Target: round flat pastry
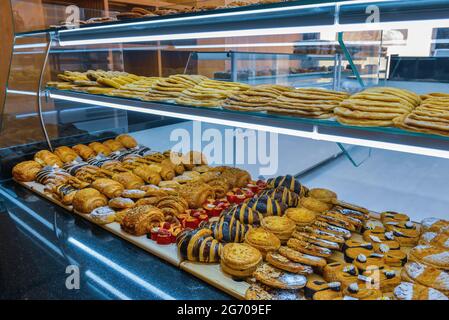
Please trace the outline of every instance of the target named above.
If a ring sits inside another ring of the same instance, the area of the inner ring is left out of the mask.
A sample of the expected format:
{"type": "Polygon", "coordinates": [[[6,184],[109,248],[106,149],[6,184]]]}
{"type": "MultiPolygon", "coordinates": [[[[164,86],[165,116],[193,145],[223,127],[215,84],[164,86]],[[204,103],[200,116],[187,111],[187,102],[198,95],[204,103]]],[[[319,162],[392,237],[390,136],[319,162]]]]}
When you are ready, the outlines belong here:
{"type": "Polygon", "coordinates": [[[246,233],[244,242],[255,248],[259,250],[264,258],[267,252],[274,251],[278,250],[281,245],[279,238],[272,233],[262,228],[250,228],[246,233]]]}
{"type": "Polygon", "coordinates": [[[308,275],[306,274],[311,274],[313,273],[313,269],[309,266],[301,264],[302,263],[295,262],[276,252],[269,252],[266,257],[266,261],[271,264],[271,265],[280,269],[286,271],[294,273],[308,275]]]}
{"type": "Polygon", "coordinates": [[[304,287],[307,283],[307,279],[305,276],[284,271],[276,268],[266,263],[262,263],[256,270],[253,275],[257,280],[266,285],[273,288],[293,290],[294,289],[300,289],[304,287]]]}
{"type": "Polygon", "coordinates": [[[340,298],[343,298],[342,291],[341,282],[330,282],[330,283],[320,280],[314,279],[316,280],[309,280],[305,286],[304,291],[306,298],[313,300],[332,300],[340,298]]]}
{"type": "Polygon", "coordinates": [[[274,300],[274,297],[267,291],[259,285],[257,284],[252,284],[247,290],[245,293],[245,299],[248,300],[274,300]]]}
{"type": "Polygon", "coordinates": [[[308,196],[316,199],[320,201],[332,204],[337,200],[337,194],[334,192],[330,190],[322,188],[315,188],[309,190],[308,196]]]}
{"type": "Polygon", "coordinates": [[[232,269],[240,271],[250,269],[258,265],[262,260],[262,256],[259,250],[247,244],[241,243],[227,243],[223,248],[221,258],[221,262],[225,264],[225,268],[228,267],[232,269]]]}
{"type": "Polygon", "coordinates": [[[261,222],[261,226],[265,229],[271,232],[277,236],[281,241],[287,241],[291,236],[293,232],[296,228],[296,226],[294,222],[288,218],[284,216],[283,217],[277,216],[269,216],[263,218],[261,222]]]}
{"type": "Polygon", "coordinates": [[[382,298],[383,294],[382,293],[379,289],[369,288],[362,285],[362,286],[357,283],[351,283],[344,291],[344,296],[348,296],[360,300],[377,300],[381,298],[382,298]]]}
{"type": "Polygon", "coordinates": [[[300,252],[286,246],[281,246],[279,249],[279,253],[290,260],[296,262],[314,267],[323,268],[325,267],[327,263],[325,259],[324,258],[306,254],[300,252]]]}
{"type": "Polygon", "coordinates": [[[302,197],[299,202],[298,207],[303,207],[315,212],[320,213],[322,213],[332,208],[332,205],[328,203],[319,200],[311,197],[302,197]]]}
{"type": "Polygon", "coordinates": [[[115,221],[115,216],[116,212],[109,207],[107,206],[102,206],[104,207],[99,207],[93,210],[89,215],[92,219],[95,222],[99,224],[106,224],[111,223],[115,221]]]}
{"type": "Polygon", "coordinates": [[[290,208],[285,211],[285,216],[294,221],[296,225],[300,226],[304,226],[309,225],[315,221],[316,217],[316,213],[313,211],[303,207],[298,207],[294,208],[290,208]]]}
{"type": "Polygon", "coordinates": [[[402,282],[394,289],[393,293],[396,300],[449,300],[448,297],[439,291],[432,288],[430,288],[414,283],[406,282],[402,282]]]}

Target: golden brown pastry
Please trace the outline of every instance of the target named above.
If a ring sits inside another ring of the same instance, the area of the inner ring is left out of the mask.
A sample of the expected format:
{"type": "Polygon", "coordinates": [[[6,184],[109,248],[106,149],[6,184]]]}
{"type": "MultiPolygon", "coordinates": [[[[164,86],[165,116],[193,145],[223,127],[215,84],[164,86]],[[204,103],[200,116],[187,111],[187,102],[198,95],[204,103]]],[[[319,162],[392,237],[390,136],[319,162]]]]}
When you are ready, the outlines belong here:
{"type": "Polygon", "coordinates": [[[272,233],[268,231],[263,228],[252,228],[246,233],[244,242],[254,247],[259,250],[264,258],[268,252],[275,251],[279,249],[281,245],[280,239],[272,233]]]}
{"type": "Polygon", "coordinates": [[[138,145],[137,141],[134,138],[127,134],[121,134],[115,138],[115,140],[121,143],[124,147],[128,148],[128,149],[137,147],[138,145]]]}
{"type": "Polygon", "coordinates": [[[330,190],[321,188],[313,188],[315,189],[310,189],[308,193],[308,196],[314,198],[318,200],[326,203],[333,204],[336,202],[337,198],[337,194],[334,192],[330,190]]]}
{"type": "Polygon", "coordinates": [[[179,196],[165,196],[160,198],[159,199],[154,206],[158,207],[166,216],[172,216],[177,217],[184,213],[188,209],[188,205],[187,201],[183,198],[179,196]]]}
{"type": "Polygon", "coordinates": [[[88,146],[83,144],[78,144],[72,147],[72,149],[84,160],[86,160],[90,158],[95,156],[96,154],[94,150],[88,146]]]}
{"type": "Polygon", "coordinates": [[[325,259],[321,257],[316,256],[302,253],[291,248],[287,246],[281,246],[279,249],[279,253],[284,256],[293,261],[321,269],[325,267],[327,263],[325,259]]]}
{"type": "Polygon", "coordinates": [[[297,194],[285,187],[280,186],[280,187],[273,189],[267,189],[260,193],[259,196],[264,196],[264,195],[268,196],[282,204],[289,207],[295,207],[298,205],[299,197],[297,194]]]}
{"type": "Polygon", "coordinates": [[[73,199],[72,205],[77,212],[87,214],[91,212],[95,209],[99,207],[106,206],[108,202],[106,197],[97,190],[92,188],[88,188],[77,191],[73,199]]]}
{"type": "Polygon", "coordinates": [[[25,161],[18,164],[13,167],[12,174],[15,180],[22,182],[30,182],[35,180],[37,174],[41,169],[42,167],[38,162],[30,160],[32,161],[25,161]]]}
{"type": "Polygon", "coordinates": [[[96,189],[111,199],[115,198],[120,197],[125,189],[123,185],[120,183],[114,180],[106,178],[96,179],[92,184],[92,188],[96,189]]]}
{"type": "Polygon", "coordinates": [[[61,168],[63,167],[63,163],[60,158],[51,152],[47,150],[41,150],[35,154],[34,159],[37,162],[42,166],[44,166],[48,165],[53,166],[55,165],[61,168]]]}
{"type": "Polygon", "coordinates": [[[325,258],[329,258],[332,254],[332,250],[325,248],[294,238],[290,238],[287,242],[287,246],[290,248],[303,253],[306,254],[325,258]]]}
{"type": "Polygon", "coordinates": [[[200,152],[194,151],[190,151],[190,152],[183,156],[182,161],[184,166],[187,170],[191,170],[196,166],[203,165],[207,165],[207,160],[205,156],[200,152]]]}
{"type": "Polygon", "coordinates": [[[133,173],[141,178],[146,182],[150,184],[157,185],[161,182],[162,178],[159,172],[152,167],[147,165],[141,165],[139,166],[138,166],[133,169],[133,173]]]}
{"type": "Polygon", "coordinates": [[[180,195],[188,201],[189,208],[201,208],[205,202],[209,199],[213,199],[215,195],[214,194],[213,190],[209,185],[202,182],[191,182],[193,183],[188,183],[179,188],[180,195]]]}
{"type": "Polygon", "coordinates": [[[317,214],[313,211],[306,208],[300,207],[296,207],[298,208],[288,208],[285,212],[285,216],[294,221],[297,226],[306,226],[312,224],[316,219],[317,214]]]}
{"type": "Polygon", "coordinates": [[[98,142],[93,142],[88,145],[92,150],[94,150],[97,155],[102,154],[105,156],[108,156],[112,151],[112,150],[103,144],[98,142]]]}
{"type": "Polygon", "coordinates": [[[256,249],[248,244],[234,243],[227,243],[223,248],[221,256],[221,265],[222,271],[231,275],[238,278],[242,278],[246,277],[251,276],[261,262],[262,260],[262,256],[260,252],[256,249]]]}
{"type": "Polygon", "coordinates": [[[139,189],[145,184],[143,180],[143,179],[136,175],[131,172],[123,172],[121,173],[117,173],[112,176],[112,179],[118,182],[123,185],[126,189],[139,189]]]}
{"type": "Polygon", "coordinates": [[[306,285],[304,289],[305,297],[312,300],[333,300],[343,298],[341,283],[337,282],[330,282],[328,283],[324,281],[315,279],[317,280],[309,280],[306,285]]]}
{"type": "Polygon", "coordinates": [[[271,265],[281,270],[282,270],[298,274],[308,275],[313,273],[313,269],[309,266],[301,264],[302,263],[295,262],[276,252],[268,252],[266,256],[266,261],[271,265]]]}
{"type": "Polygon", "coordinates": [[[159,169],[158,170],[158,171],[162,179],[166,181],[171,180],[176,176],[174,169],[172,165],[164,161],[160,162],[162,163],[154,163],[153,166],[159,169]]]}
{"type": "Polygon", "coordinates": [[[110,199],[108,204],[111,208],[120,210],[125,209],[133,208],[136,204],[133,200],[129,198],[117,197],[117,198],[110,199]]]}
{"type": "Polygon", "coordinates": [[[339,244],[335,242],[323,239],[312,234],[306,232],[302,232],[294,231],[292,235],[292,238],[298,239],[315,245],[333,250],[340,250],[341,248],[340,244],[339,244]]]}
{"type": "Polygon", "coordinates": [[[62,161],[64,163],[71,162],[77,158],[78,156],[76,152],[70,148],[66,146],[62,146],[55,149],[54,154],[59,157],[62,161]]]}
{"type": "Polygon", "coordinates": [[[146,192],[142,190],[138,189],[125,189],[122,194],[121,196],[125,198],[129,198],[135,200],[144,198],[146,194],[146,192]]]}
{"type": "Polygon", "coordinates": [[[78,190],[69,184],[60,184],[62,185],[55,186],[51,186],[49,190],[62,204],[67,205],[71,205],[73,201],[74,197],[78,190]]]}
{"type": "Polygon", "coordinates": [[[336,262],[333,262],[326,265],[323,270],[323,277],[326,281],[331,282],[340,282],[343,288],[347,287],[352,283],[358,282],[359,271],[353,264],[336,262]]]}
{"type": "Polygon", "coordinates": [[[271,216],[267,216],[262,219],[261,226],[265,229],[271,232],[277,236],[281,241],[281,243],[285,243],[289,240],[296,228],[295,223],[287,217],[271,216]]]}
{"type": "Polygon", "coordinates": [[[408,262],[402,269],[401,276],[404,281],[411,282],[415,282],[421,285],[432,288],[438,290],[444,294],[449,296],[449,274],[446,272],[423,264],[415,262],[408,262]]]}
{"type": "Polygon", "coordinates": [[[439,291],[432,288],[429,288],[416,283],[405,282],[401,282],[393,291],[395,300],[448,300],[448,297],[439,291]]]}
{"type": "Polygon", "coordinates": [[[154,226],[158,226],[162,222],[164,221],[164,216],[163,212],[159,209],[153,206],[145,205],[147,206],[140,206],[129,209],[127,211],[121,222],[121,228],[126,232],[136,236],[140,236],[144,235],[149,232],[154,226]]]}
{"type": "Polygon", "coordinates": [[[344,291],[344,295],[347,296],[360,300],[377,300],[381,298],[382,298],[383,294],[381,293],[383,292],[378,289],[370,288],[368,286],[360,285],[357,283],[351,283],[344,291]]]}
{"type": "Polygon", "coordinates": [[[253,210],[244,203],[242,204],[237,206],[236,205],[222,214],[234,217],[242,223],[244,224],[253,225],[260,225],[260,223],[263,217],[259,212],[253,210]]]}
{"type": "Polygon", "coordinates": [[[440,233],[445,232],[449,230],[449,221],[433,217],[428,217],[430,218],[426,218],[421,221],[421,225],[424,232],[433,232],[440,233]]]}
{"type": "Polygon", "coordinates": [[[270,287],[281,289],[292,290],[297,290],[302,288],[307,284],[307,279],[304,275],[287,272],[274,267],[267,263],[263,263],[259,265],[253,275],[257,280],[266,285],[270,287]]]}
{"type": "Polygon", "coordinates": [[[410,250],[408,254],[408,260],[421,263],[432,267],[438,269],[442,270],[449,271],[449,251],[443,248],[426,245],[419,245],[410,250]]]}
{"type": "Polygon", "coordinates": [[[332,205],[328,203],[319,200],[311,197],[304,197],[300,199],[298,207],[303,207],[315,212],[320,213],[322,213],[332,208],[332,205]]]}
{"type": "Polygon", "coordinates": [[[103,144],[104,145],[110,149],[113,152],[124,149],[125,148],[118,140],[114,140],[111,139],[104,141],[103,144]]]}

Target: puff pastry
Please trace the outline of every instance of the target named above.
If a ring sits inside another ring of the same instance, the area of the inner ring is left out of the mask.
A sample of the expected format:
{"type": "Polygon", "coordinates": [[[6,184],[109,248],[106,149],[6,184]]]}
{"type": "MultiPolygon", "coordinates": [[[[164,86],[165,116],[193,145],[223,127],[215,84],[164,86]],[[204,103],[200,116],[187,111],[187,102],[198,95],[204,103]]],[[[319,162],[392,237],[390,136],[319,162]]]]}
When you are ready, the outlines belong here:
{"type": "Polygon", "coordinates": [[[21,162],[13,167],[12,174],[15,180],[22,182],[30,182],[35,180],[36,178],[37,173],[42,169],[42,167],[38,162],[34,161],[30,160],[32,161],[27,161],[21,162]]]}
{"type": "Polygon", "coordinates": [[[72,149],[84,160],[86,160],[96,155],[95,151],[93,149],[86,145],[82,144],[78,144],[72,147],[72,149]]]}
{"type": "Polygon", "coordinates": [[[60,158],[51,152],[47,150],[42,150],[38,152],[37,152],[34,157],[34,161],[38,162],[41,166],[47,166],[45,165],[55,166],[55,165],[61,168],[63,167],[63,163],[60,158]]]}
{"type": "Polygon", "coordinates": [[[101,154],[105,156],[107,156],[113,151],[105,145],[99,142],[93,142],[88,145],[92,150],[94,150],[97,155],[101,154]]]}
{"type": "Polygon", "coordinates": [[[140,236],[144,235],[150,231],[154,226],[158,226],[162,222],[164,221],[164,216],[163,212],[159,209],[153,206],[146,205],[144,206],[140,206],[129,209],[127,211],[121,222],[121,228],[126,232],[136,236],[140,236]]]}
{"type": "Polygon", "coordinates": [[[92,188],[96,189],[105,195],[110,199],[120,197],[125,189],[123,185],[120,183],[111,179],[105,178],[95,180],[92,184],[92,188]]]}
{"type": "Polygon", "coordinates": [[[447,272],[428,266],[415,262],[409,262],[402,268],[401,276],[404,281],[411,282],[415,282],[421,285],[438,290],[447,296],[449,293],[449,275],[447,272]]]}
{"type": "Polygon", "coordinates": [[[261,262],[262,260],[262,256],[260,252],[256,249],[252,247],[247,244],[233,243],[228,243],[223,247],[220,264],[223,271],[235,277],[246,277],[251,276],[261,262]]]}
{"type": "Polygon", "coordinates": [[[64,163],[71,162],[78,158],[78,154],[73,150],[70,148],[66,146],[62,146],[55,149],[54,154],[59,157],[62,161],[64,163]]]}
{"type": "Polygon", "coordinates": [[[126,188],[124,189],[139,189],[145,184],[143,180],[143,179],[136,175],[131,172],[123,172],[121,173],[117,173],[112,176],[112,179],[118,182],[126,188]]]}
{"type": "Polygon", "coordinates": [[[92,188],[88,188],[77,191],[73,199],[72,205],[77,212],[87,214],[91,212],[96,208],[106,206],[108,202],[106,197],[97,190],[92,188]]]}
{"type": "Polygon", "coordinates": [[[121,143],[124,147],[128,148],[128,149],[137,147],[138,145],[137,141],[134,138],[127,134],[121,134],[115,138],[115,140],[121,143]]]}
{"type": "Polygon", "coordinates": [[[220,261],[223,245],[213,238],[211,229],[200,228],[195,230],[186,229],[179,234],[177,238],[177,244],[180,255],[184,260],[208,263],[215,263],[220,261]]]}
{"type": "Polygon", "coordinates": [[[393,290],[395,300],[449,300],[444,294],[437,290],[420,285],[416,283],[402,282],[393,290]]]}

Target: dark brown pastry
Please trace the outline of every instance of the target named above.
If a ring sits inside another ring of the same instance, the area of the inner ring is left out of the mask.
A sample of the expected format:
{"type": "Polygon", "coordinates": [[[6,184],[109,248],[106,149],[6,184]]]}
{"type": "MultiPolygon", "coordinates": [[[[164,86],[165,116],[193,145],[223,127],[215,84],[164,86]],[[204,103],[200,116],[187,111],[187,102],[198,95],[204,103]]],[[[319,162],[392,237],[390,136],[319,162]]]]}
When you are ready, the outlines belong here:
{"type": "Polygon", "coordinates": [[[147,205],[148,206],[140,206],[128,209],[121,223],[121,228],[126,232],[136,236],[141,236],[149,233],[152,228],[159,225],[164,221],[164,215],[162,211],[156,207],[147,205]]]}

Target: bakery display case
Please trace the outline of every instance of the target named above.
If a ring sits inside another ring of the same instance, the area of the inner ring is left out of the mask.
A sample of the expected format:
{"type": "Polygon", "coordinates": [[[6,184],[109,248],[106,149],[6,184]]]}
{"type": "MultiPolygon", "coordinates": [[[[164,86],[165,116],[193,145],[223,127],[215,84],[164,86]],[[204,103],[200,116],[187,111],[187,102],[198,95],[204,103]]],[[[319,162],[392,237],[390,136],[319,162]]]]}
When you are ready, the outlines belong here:
{"type": "Polygon", "coordinates": [[[448,215],[445,177],[449,164],[448,84],[444,42],[449,26],[449,1],[433,0],[350,1],[212,2],[180,3],[162,7],[126,7],[128,11],[82,10],[79,19],[69,20],[64,6],[47,4],[42,23],[16,31],[6,98],[0,120],[0,211],[59,266],[66,264],[83,268],[84,297],[131,299],[219,299],[278,300],[385,299],[408,300],[448,300],[448,215]]]}

